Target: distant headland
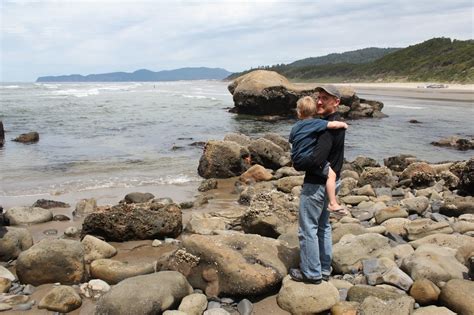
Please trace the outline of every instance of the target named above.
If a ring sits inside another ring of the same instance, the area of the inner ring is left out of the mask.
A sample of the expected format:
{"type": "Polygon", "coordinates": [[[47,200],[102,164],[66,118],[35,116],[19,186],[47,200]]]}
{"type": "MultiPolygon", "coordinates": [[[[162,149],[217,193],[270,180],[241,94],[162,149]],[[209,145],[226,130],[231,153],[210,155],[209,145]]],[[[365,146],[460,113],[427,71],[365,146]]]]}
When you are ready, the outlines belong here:
{"type": "Polygon", "coordinates": [[[39,77],[35,82],[121,82],[164,81],[193,80],[222,80],[233,73],[221,68],[192,67],[177,69],[160,71],[156,72],[145,69],[138,70],[131,73],[125,72],[116,72],[100,74],[90,74],[85,76],[78,74],[54,76],[47,76],[39,77]]]}

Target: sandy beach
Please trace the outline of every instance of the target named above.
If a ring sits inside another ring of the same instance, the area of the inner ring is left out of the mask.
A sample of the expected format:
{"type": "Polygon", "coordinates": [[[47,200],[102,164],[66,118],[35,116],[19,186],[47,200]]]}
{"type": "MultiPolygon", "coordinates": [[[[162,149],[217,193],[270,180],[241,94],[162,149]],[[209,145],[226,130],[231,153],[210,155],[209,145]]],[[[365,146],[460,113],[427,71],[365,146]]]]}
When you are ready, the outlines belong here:
{"type": "MultiPolygon", "coordinates": [[[[426,88],[426,86],[434,83],[426,82],[389,83],[339,83],[331,83],[337,86],[350,87],[354,89],[357,94],[370,95],[375,95],[394,96],[411,98],[441,100],[448,100],[468,102],[474,102],[474,84],[444,84],[448,87],[440,88],[426,88]]],[[[318,85],[318,83],[296,83],[297,86],[301,87],[310,88],[318,85]]]]}

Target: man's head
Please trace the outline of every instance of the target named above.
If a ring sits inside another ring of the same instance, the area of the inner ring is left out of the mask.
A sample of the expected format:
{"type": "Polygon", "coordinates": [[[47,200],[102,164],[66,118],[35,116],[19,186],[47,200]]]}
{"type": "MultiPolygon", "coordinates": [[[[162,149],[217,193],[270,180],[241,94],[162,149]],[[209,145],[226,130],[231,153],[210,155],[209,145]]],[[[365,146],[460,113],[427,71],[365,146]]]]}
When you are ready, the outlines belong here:
{"type": "Polygon", "coordinates": [[[315,100],[311,97],[310,96],[306,96],[301,98],[297,101],[296,111],[297,109],[297,115],[299,119],[304,119],[308,118],[313,117],[316,113],[317,108],[315,100]]]}
{"type": "Polygon", "coordinates": [[[318,92],[317,103],[317,114],[324,115],[329,115],[337,111],[337,107],[340,103],[341,93],[339,89],[333,85],[326,85],[315,88],[318,92]]]}

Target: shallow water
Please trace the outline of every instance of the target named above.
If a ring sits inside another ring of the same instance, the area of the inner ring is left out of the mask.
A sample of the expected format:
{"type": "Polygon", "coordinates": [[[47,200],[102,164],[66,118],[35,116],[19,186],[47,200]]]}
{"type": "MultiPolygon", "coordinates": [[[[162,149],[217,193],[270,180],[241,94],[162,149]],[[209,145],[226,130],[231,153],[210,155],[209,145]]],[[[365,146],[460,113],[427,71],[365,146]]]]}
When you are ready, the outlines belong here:
{"type": "MultiPolygon", "coordinates": [[[[139,187],[161,187],[171,184],[179,185],[198,182],[197,167],[202,148],[192,143],[222,138],[228,132],[239,132],[252,136],[259,136],[269,132],[276,132],[286,137],[294,121],[264,122],[248,117],[229,113],[228,108],[234,106],[226,82],[210,81],[180,81],[176,82],[138,83],[74,83],[44,84],[40,83],[14,84],[3,83],[0,87],[0,116],[6,131],[6,144],[0,151],[0,204],[8,199],[47,194],[62,195],[74,192],[84,194],[111,189],[131,189],[139,187]],[[28,131],[38,131],[41,137],[39,143],[26,145],[8,140],[28,131]]],[[[415,99],[374,94],[366,97],[384,102],[384,111],[389,118],[352,121],[346,137],[346,156],[350,161],[359,155],[371,156],[381,162],[384,158],[402,153],[411,154],[431,162],[468,159],[473,153],[431,146],[430,142],[452,135],[468,136],[474,134],[471,121],[474,116],[473,103],[415,99]],[[422,124],[410,124],[409,119],[417,119],[422,124]]]]}

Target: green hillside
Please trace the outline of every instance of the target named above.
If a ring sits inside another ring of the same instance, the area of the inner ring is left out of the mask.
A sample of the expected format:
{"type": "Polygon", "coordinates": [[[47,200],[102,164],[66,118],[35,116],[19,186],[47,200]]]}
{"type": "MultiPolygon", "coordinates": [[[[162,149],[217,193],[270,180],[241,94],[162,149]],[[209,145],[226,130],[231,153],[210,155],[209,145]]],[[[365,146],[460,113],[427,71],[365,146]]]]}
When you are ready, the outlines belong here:
{"type": "Polygon", "coordinates": [[[402,48],[379,48],[371,47],[358,50],[341,53],[333,53],[325,56],[317,57],[312,57],[299,60],[289,64],[287,66],[294,67],[311,66],[328,64],[349,63],[358,64],[363,63],[367,63],[378,59],[390,53],[400,50],[402,48]]]}
{"type": "MultiPolygon", "coordinates": [[[[376,81],[380,82],[407,81],[430,81],[452,83],[474,83],[474,40],[452,40],[448,38],[434,38],[419,44],[413,45],[387,54],[380,58],[370,62],[362,63],[351,62],[337,63],[330,63],[319,65],[292,66],[292,64],[267,67],[262,67],[263,69],[276,71],[293,81],[346,82],[367,82],[376,81]]],[[[239,75],[233,74],[234,79],[239,75]]],[[[294,61],[293,65],[299,63],[294,61]]]]}

